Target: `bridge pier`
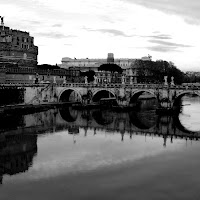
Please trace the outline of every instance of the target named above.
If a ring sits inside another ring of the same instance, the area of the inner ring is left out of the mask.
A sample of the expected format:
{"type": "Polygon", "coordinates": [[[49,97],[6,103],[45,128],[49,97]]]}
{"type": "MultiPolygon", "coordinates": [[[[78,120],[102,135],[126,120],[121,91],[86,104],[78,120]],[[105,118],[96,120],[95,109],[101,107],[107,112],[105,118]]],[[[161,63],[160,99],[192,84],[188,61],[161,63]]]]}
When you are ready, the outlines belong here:
{"type": "Polygon", "coordinates": [[[161,89],[162,90],[158,92],[158,99],[159,105],[157,109],[157,112],[162,114],[163,113],[175,113],[173,112],[177,111],[177,107],[175,105],[175,103],[174,103],[177,97],[176,87],[172,88],[167,85],[163,85],[165,86],[161,89]]]}

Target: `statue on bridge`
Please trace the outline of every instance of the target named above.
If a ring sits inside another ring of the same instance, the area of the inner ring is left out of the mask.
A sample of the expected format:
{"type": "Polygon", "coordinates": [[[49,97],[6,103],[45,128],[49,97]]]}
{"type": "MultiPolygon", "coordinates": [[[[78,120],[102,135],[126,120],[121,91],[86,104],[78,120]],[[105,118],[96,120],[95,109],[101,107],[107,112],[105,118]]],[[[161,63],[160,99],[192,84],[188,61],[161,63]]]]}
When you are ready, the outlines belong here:
{"type": "Polygon", "coordinates": [[[131,75],[130,79],[130,83],[132,86],[133,82],[133,77],[131,75]]]}
{"type": "Polygon", "coordinates": [[[122,84],[125,84],[125,76],[123,74],[121,80],[122,78],[122,84]]]}
{"type": "Polygon", "coordinates": [[[176,85],[174,83],[174,77],[172,75],[171,80],[171,86],[172,86],[176,85]]]}
{"type": "Polygon", "coordinates": [[[63,80],[63,84],[66,84],[66,76],[64,76],[63,80]]]}
{"type": "Polygon", "coordinates": [[[87,76],[84,77],[85,81],[85,85],[86,84],[88,83],[87,78],[87,76]]]}
{"type": "MultiPolygon", "coordinates": [[[[167,86],[168,86],[168,80],[167,82],[168,76],[164,76],[164,85],[167,86]]],[[[176,85],[174,83],[174,77],[172,75],[170,85],[172,86],[176,85]]]]}
{"type": "Polygon", "coordinates": [[[168,86],[168,84],[167,80],[168,76],[164,76],[164,82],[165,80],[164,85],[167,86],[168,86]]]}
{"type": "Polygon", "coordinates": [[[94,84],[97,84],[97,78],[94,74],[94,84]]]}

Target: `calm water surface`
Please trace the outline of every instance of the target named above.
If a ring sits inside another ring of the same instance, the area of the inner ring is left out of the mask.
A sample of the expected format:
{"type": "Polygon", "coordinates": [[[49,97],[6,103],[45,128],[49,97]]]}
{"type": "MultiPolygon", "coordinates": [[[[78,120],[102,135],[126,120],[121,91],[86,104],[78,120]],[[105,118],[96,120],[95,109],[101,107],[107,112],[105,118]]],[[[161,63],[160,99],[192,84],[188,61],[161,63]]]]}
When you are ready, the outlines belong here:
{"type": "Polygon", "coordinates": [[[32,199],[132,199],[199,199],[200,195],[200,177],[199,173],[200,165],[200,143],[198,137],[200,137],[200,102],[199,98],[184,98],[183,105],[181,113],[177,117],[163,116],[157,116],[152,108],[152,103],[144,102],[141,111],[135,112],[116,112],[109,110],[85,110],[80,111],[70,108],[54,109],[43,112],[20,116],[5,116],[1,117],[0,136],[0,177],[1,181],[0,190],[0,199],[6,200],[17,199],[23,200],[32,199]]]}

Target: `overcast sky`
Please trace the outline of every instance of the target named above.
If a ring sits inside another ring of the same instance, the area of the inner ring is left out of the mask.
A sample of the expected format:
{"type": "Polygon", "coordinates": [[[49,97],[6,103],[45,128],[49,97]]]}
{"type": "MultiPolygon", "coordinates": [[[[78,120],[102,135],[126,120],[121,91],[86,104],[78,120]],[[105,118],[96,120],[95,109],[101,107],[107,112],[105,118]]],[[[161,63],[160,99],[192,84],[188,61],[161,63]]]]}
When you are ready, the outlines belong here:
{"type": "Polygon", "coordinates": [[[140,58],[149,54],[152,56],[153,60],[161,59],[174,62],[177,67],[182,70],[193,70],[200,71],[200,0],[102,0],[6,0],[0,0],[0,15],[4,17],[5,25],[14,29],[18,29],[30,32],[30,35],[35,38],[35,43],[39,48],[38,62],[41,64],[47,63],[52,64],[61,63],[62,57],[81,58],[106,58],[108,53],[114,53],[115,58],[140,58]]]}

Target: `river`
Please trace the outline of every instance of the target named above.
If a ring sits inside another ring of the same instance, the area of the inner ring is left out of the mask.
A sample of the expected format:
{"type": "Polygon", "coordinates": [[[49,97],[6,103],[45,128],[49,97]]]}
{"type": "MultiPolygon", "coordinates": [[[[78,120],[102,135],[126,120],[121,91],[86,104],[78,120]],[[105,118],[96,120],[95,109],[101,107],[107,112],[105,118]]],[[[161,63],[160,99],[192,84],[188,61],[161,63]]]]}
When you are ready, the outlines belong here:
{"type": "Polygon", "coordinates": [[[199,138],[200,134],[200,98],[183,98],[181,113],[177,116],[157,116],[154,109],[155,105],[154,100],[143,101],[139,111],[119,112],[108,110],[74,110],[70,108],[57,108],[42,112],[24,115],[1,116],[0,134],[0,200],[24,200],[87,199],[124,199],[136,199],[140,200],[147,199],[153,200],[184,199],[198,199],[200,195],[200,180],[199,176],[200,162],[199,156],[200,148],[199,138]]]}

